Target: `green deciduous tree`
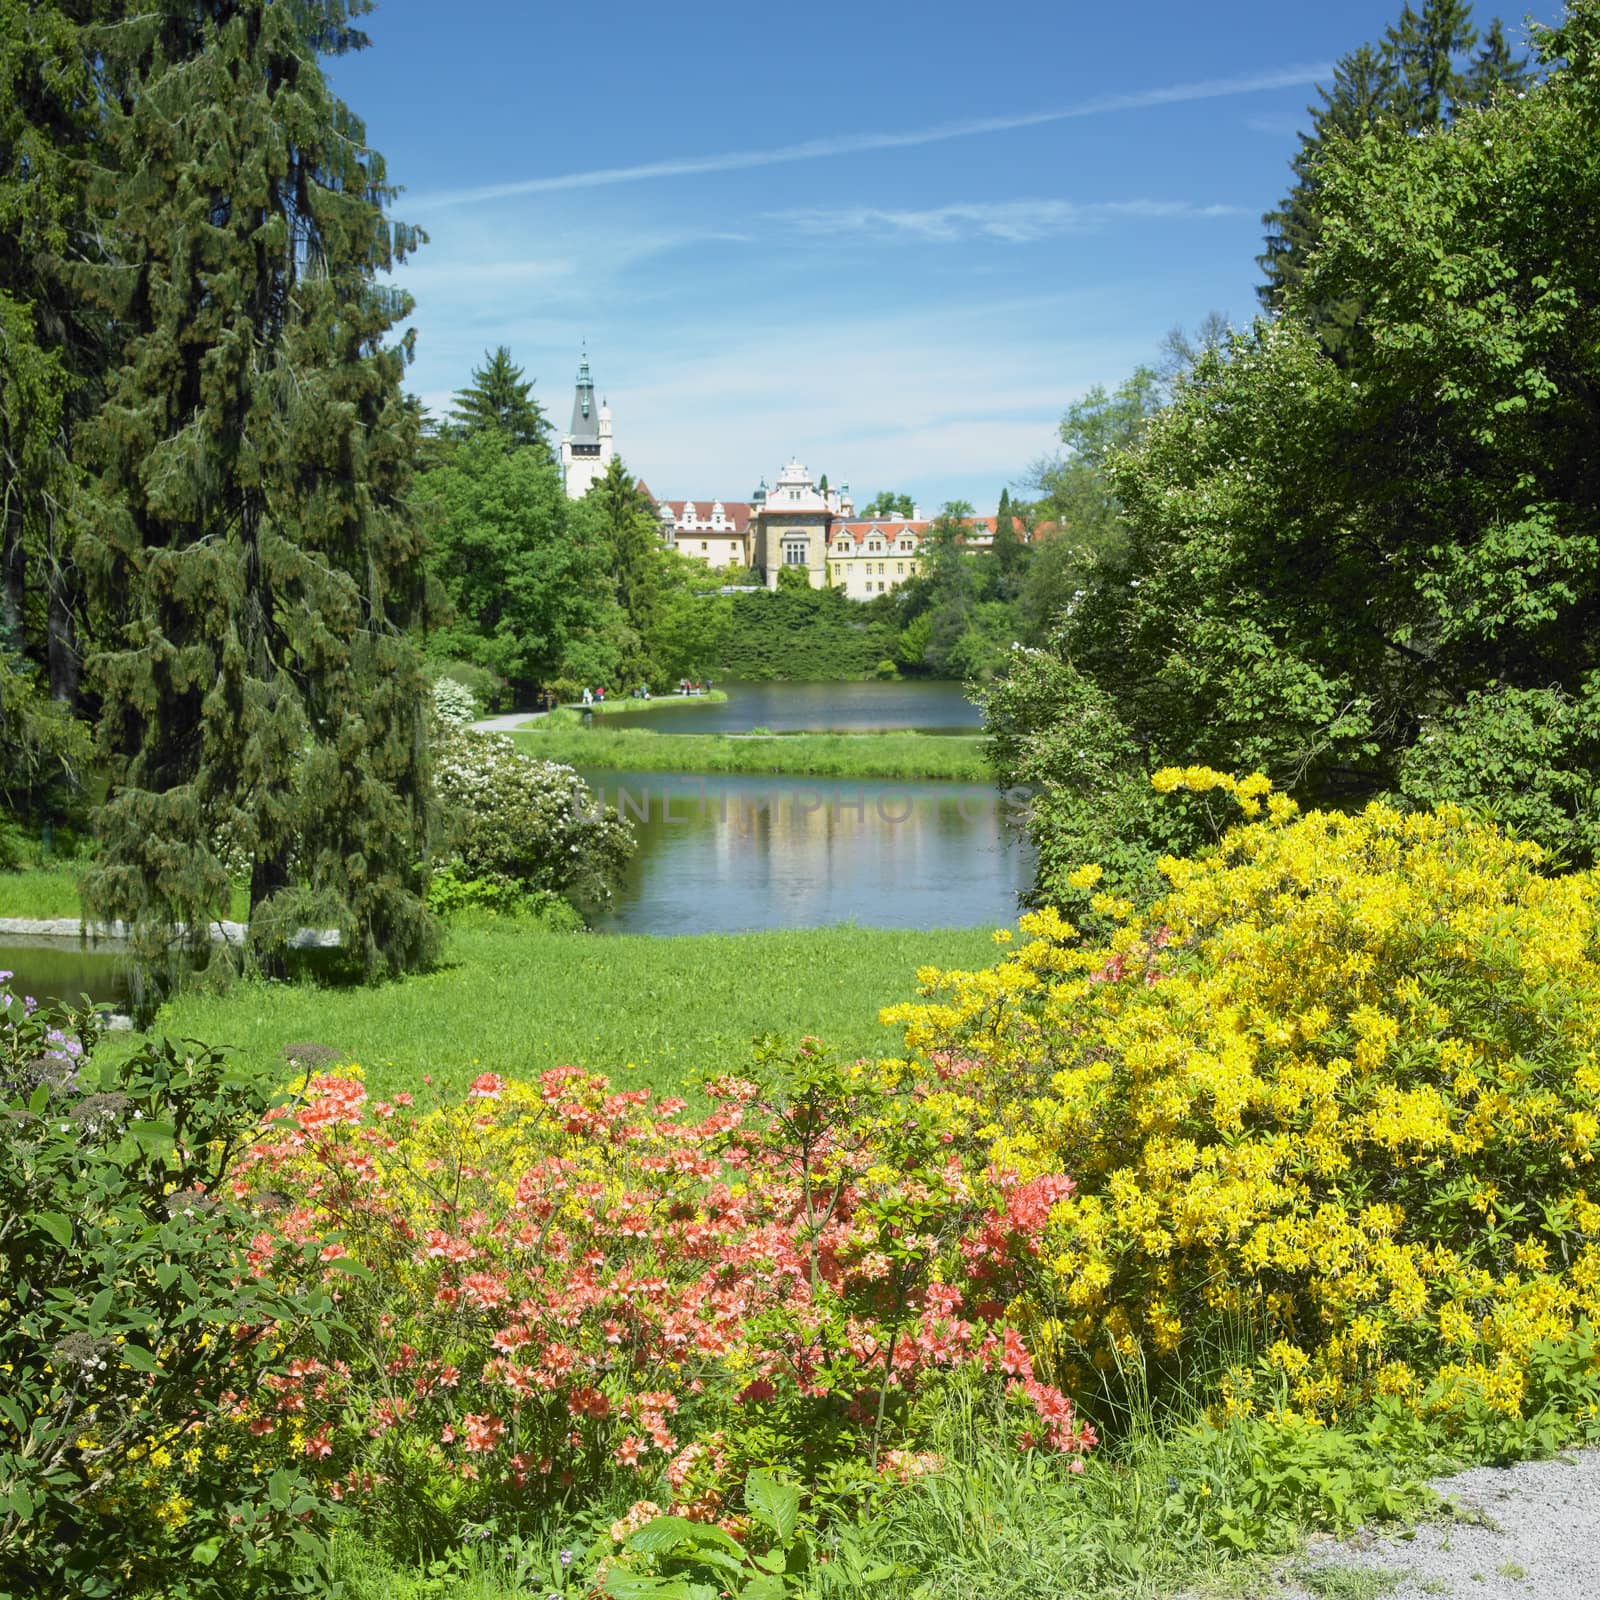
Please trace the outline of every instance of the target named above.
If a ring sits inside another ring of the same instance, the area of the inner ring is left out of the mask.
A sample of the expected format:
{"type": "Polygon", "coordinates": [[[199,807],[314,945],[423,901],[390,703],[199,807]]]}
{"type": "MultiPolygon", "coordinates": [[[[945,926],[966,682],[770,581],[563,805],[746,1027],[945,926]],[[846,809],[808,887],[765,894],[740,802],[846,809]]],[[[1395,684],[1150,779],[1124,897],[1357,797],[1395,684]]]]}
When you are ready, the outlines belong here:
{"type": "MultiPolygon", "coordinates": [[[[1493,21],[1477,58],[1470,56],[1479,39],[1468,0],[1426,0],[1419,13],[1408,2],[1379,45],[1364,45],[1337,62],[1332,88],[1318,88],[1322,104],[1308,109],[1312,130],[1300,135],[1300,148],[1290,164],[1295,180],[1288,196],[1262,219],[1268,229],[1263,256],[1258,258],[1265,280],[1258,290],[1264,307],[1279,310],[1288,291],[1299,284],[1320,235],[1320,167],[1325,155],[1380,128],[1416,133],[1447,125],[1461,109],[1487,104],[1498,91],[1523,89],[1531,80],[1528,62],[1512,54],[1499,19],[1493,21]]],[[[1339,349],[1362,308],[1360,299],[1311,305],[1302,295],[1301,312],[1314,318],[1332,349],[1339,349]]]]}
{"type": "Polygon", "coordinates": [[[907,494],[885,490],[878,494],[861,508],[860,515],[866,518],[908,518],[912,516],[915,506],[912,497],[907,494]]]}
{"type": "Polygon", "coordinates": [[[1171,401],[1109,465],[1109,485],[1126,530],[1123,550],[1072,607],[1036,684],[996,695],[1002,773],[1071,788],[1070,752],[1094,749],[1119,762],[1129,806],[1097,806],[1105,837],[1140,829],[1142,777],[1165,764],[1263,770],[1306,800],[1353,804],[1383,792],[1494,805],[1561,855],[1587,861],[1595,849],[1596,674],[1600,672],[1600,405],[1600,247],[1588,219],[1600,204],[1600,3],[1580,0],[1542,46],[1547,67],[1570,63],[1543,85],[1418,140],[1397,126],[1329,151],[1319,168],[1320,244],[1278,316],[1202,356],[1171,401]],[[1321,337],[1316,308],[1351,297],[1366,308],[1336,357],[1321,337]]]}
{"type": "Polygon", "coordinates": [[[550,457],[550,423],[532,392],[535,380],[524,380],[523,369],[512,364],[509,348],[503,345],[485,354],[484,364],[474,369],[469,385],[455,394],[449,423],[459,437],[470,439],[486,433],[499,437],[507,448],[535,448],[550,457]]]}
{"type": "Polygon", "coordinates": [[[559,677],[569,648],[597,625],[609,554],[598,540],[582,538],[556,469],[546,453],[531,447],[507,450],[500,436],[488,431],[462,442],[448,465],[426,474],[417,491],[418,506],[432,529],[431,569],[450,607],[451,619],[429,635],[429,652],[439,659],[465,659],[531,690],[559,677]]]}
{"type": "Polygon", "coordinates": [[[339,927],[347,954],[369,975],[426,961],[435,939],[422,899],[427,773],[423,710],[427,687],[404,631],[420,602],[422,539],[406,502],[417,429],[398,387],[408,348],[385,344],[410,302],[377,281],[415,241],[382,213],[392,193],[360,123],[329,89],[317,58],[365,44],[352,22],[365,0],[205,0],[132,14],[104,36],[97,62],[107,126],[92,198],[107,260],[86,281],[120,335],[114,369],[86,442],[95,485],[78,548],[108,619],[93,670],[110,792],[97,820],[103,851],[85,886],[91,912],[127,921],[146,971],[183,945],[196,952],[228,905],[231,871],[248,875],[253,941],[268,957],[300,921],[339,927]]]}

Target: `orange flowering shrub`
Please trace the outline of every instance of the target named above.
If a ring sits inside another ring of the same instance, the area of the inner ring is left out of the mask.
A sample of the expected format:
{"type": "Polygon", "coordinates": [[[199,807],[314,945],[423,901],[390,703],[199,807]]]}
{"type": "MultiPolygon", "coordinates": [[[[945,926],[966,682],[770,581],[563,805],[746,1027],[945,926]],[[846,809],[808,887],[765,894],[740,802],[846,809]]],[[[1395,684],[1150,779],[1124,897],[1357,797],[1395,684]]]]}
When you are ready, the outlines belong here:
{"type": "Polygon", "coordinates": [[[710,1085],[711,1114],[690,1119],[685,1102],[611,1090],[605,1079],[559,1068],[528,1084],[482,1075],[463,1103],[420,1116],[406,1100],[374,1102],[354,1071],[315,1078],[254,1150],[239,1194],[261,1218],[250,1257],[257,1272],[297,1283],[308,1243],[317,1246],[314,1277],[334,1291],[343,1325],[326,1348],[314,1344],[239,1407],[235,1426],[278,1436],[344,1501],[423,1537],[617,1484],[700,1519],[720,1518],[750,1467],[780,1462],[825,1491],[907,1475],[929,1395],[954,1371],[978,1374],[1020,1446],[1080,1454],[1094,1443],[1064,1394],[1037,1379],[1026,1343],[1002,1315],[1051,1203],[1072,1190],[1060,1172],[1019,1179],[986,1166],[957,1063],[920,1080],[862,1064],[842,1068],[809,1043],[791,1058],[765,1052],[766,1083],[724,1078],[710,1085]]]}

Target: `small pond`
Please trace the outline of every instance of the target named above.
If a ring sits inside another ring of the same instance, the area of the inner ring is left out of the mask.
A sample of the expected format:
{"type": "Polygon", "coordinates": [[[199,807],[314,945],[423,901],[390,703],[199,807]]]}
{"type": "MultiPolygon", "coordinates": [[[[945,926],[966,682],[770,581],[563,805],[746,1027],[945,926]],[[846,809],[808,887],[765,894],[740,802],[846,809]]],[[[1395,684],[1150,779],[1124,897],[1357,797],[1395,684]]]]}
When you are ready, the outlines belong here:
{"type": "Polygon", "coordinates": [[[947,681],[901,681],[884,683],[774,683],[716,682],[730,697],[722,704],[692,698],[688,704],[637,712],[608,713],[606,727],[646,727],[658,732],[709,733],[744,732],[759,726],[773,732],[830,731],[859,733],[913,729],[927,733],[980,733],[980,711],[965,698],[961,684],[947,681]]]}
{"type": "Polygon", "coordinates": [[[1013,922],[1019,893],[1032,881],[1033,861],[1000,796],[989,786],[940,783],[589,771],[582,776],[608,812],[629,817],[639,844],[613,905],[591,918],[600,931],[659,934],[810,928],[845,922],[888,928],[962,927],[1013,922]]]}
{"type": "Polygon", "coordinates": [[[126,962],[119,952],[103,947],[97,949],[81,945],[77,938],[0,935],[0,971],[14,973],[8,984],[13,994],[45,1000],[62,1000],[76,1005],[85,993],[97,1005],[122,1010],[128,1006],[131,992],[126,962]]]}

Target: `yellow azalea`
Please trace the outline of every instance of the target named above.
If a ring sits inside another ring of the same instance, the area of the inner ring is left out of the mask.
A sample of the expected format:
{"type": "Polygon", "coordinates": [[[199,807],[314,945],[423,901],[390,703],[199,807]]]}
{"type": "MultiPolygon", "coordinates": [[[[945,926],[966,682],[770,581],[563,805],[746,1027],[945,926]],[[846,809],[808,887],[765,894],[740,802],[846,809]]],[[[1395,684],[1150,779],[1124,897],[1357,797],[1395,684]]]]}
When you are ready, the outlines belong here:
{"type": "MultiPolygon", "coordinates": [[[[1098,1364],[1135,1347],[1182,1355],[1185,1340],[1252,1344],[1308,1423],[1378,1394],[1431,1413],[1481,1403],[1513,1414],[1522,1403],[1535,1347],[1600,1321],[1600,1205],[1583,1186],[1600,1134],[1600,881],[1593,871],[1552,875],[1537,848],[1453,808],[1410,814],[1376,803],[1356,815],[1297,811],[1262,776],[1168,767],[1151,780],[1156,792],[1230,796],[1244,817],[1208,855],[1161,862],[1167,893],[1095,947],[1049,907],[1029,914],[997,966],[982,972],[918,973],[921,1000],[883,1013],[905,1028],[908,1049],[956,1052],[981,1062],[991,1092],[975,1089],[994,1166],[1020,1174],[1068,1172],[1079,1190],[1051,1212],[1031,1303],[1060,1309],[1061,1361],[1098,1364]]],[[[1243,1415],[1259,1404],[1243,1367],[1223,1384],[1222,1413],[1243,1415]]],[[[1101,876],[1080,868],[1067,881],[1088,893],[1101,876]]],[[[1123,904],[1097,893],[1096,909],[1120,916],[1123,904]]]]}

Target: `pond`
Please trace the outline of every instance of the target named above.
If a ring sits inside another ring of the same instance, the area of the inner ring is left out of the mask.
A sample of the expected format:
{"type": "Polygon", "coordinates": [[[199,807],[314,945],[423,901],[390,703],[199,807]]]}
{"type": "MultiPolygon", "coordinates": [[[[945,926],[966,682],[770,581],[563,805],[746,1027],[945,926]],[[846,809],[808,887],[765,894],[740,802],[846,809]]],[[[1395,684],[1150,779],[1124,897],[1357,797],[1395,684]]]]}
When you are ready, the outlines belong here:
{"type": "Polygon", "coordinates": [[[585,771],[582,776],[609,813],[626,815],[637,832],[638,848],[612,906],[591,919],[601,931],[659,934],[811,928],[849,921],[872,927],[924,929],[1010,923],[1016,918],[1018,893],[1031,883],[1034,860],[993,788],[942,783],[585,771]]]}
{"type": "Polygon", "coordinates": [[[658,732],[711,733],[742,732],[759,727],[775,732],[870,732],[912,729],[927,733],[980,733],[980,711],[965,698],[961,684],[948,681],[904,680],[884,683],[835,682],[817,683],[774,683],[716,682],[730,696],[724,704],[693,700],[685,705],[632,713],[609,713],[604,721],[607,727],[646,727],[658,732]]]}
{"type": "Polygon", "coordinates": [[[63,999],[75,1005],[85,993],[98,1005],[121,1010],[128,1006],[131,991],[126,961],[114,950],[83,947],[77,938],[64,937],[0,935],[0,971],[15,974],[7,984],[13,994],[44,1000],[63,999]]]}

